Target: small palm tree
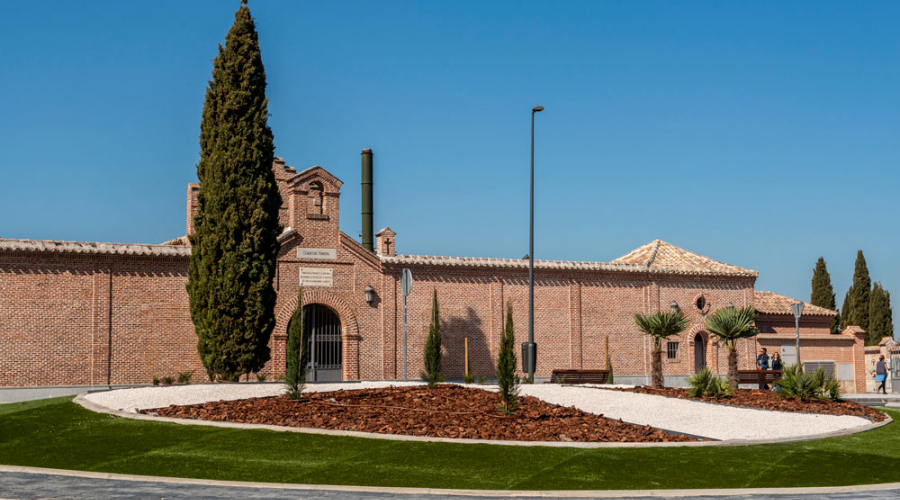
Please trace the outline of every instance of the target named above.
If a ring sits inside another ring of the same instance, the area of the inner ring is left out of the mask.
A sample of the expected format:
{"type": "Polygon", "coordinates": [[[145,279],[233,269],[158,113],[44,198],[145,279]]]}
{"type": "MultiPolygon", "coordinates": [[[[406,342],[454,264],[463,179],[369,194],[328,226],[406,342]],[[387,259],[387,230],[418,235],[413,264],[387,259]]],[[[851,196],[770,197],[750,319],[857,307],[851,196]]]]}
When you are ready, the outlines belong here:
{"type": "Polygon", "coordinates": [[[758,314],[756,309],[752,306],[737,308],[730,304],[728,307],[718,309],[710,316],[705,325],[706,330],[719,337],[728,349],[728,378],[733,390],[738,388],[738,363],[736,347],[737,340],[741,338],[752,338],[760,333],[754,324],[758,314]]]}
{"type": "Polygon", "coordinates": [[[639,329],[644,333],[653,337],[654,345],[651,355],[651,383],[654,388],[661,388],[663,384],[662,367],[662,357],[661,340],[679,334],[685,330],[690,320],[682,311],[677,309],[673,311],[659,312],[649,315],[635,314],[634,319],[639,329]]]}

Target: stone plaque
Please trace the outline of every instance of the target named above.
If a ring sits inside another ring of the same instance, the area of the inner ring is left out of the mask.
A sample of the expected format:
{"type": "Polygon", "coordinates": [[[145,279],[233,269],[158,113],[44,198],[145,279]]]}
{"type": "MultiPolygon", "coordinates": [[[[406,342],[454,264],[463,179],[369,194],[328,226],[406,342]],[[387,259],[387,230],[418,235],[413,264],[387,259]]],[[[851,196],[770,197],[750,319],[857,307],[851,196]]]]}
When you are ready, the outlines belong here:
{"type": "Polygon", "coordinates": [[[327,268],[300,267],[300,285],[306,287],[310,286],[315,287],[333,287],[333,268],[327,268]]]}
{"type": "Polygon", "coordinates": [[[337,258],[337,249],[317,248],[297,248],[297,255],[298,259],[334,260],[337,258]]]}

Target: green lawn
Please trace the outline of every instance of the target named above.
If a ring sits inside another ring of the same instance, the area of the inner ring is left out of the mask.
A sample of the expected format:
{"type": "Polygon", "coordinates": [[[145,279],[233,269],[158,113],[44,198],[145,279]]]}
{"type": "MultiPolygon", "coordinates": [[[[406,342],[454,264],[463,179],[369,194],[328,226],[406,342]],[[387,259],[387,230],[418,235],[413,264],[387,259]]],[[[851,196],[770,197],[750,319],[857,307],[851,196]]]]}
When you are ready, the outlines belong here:
{"type": "MultiPolygon", "coordinates": [[[[879,429],[852,436],[801,443],[764,446],[579,450],[571,449],[403,442],[251,430],[236,430],[139,421],[90,412],[72,402],[70,397],[0,406],[0,464],[120,473],[250,481],[417,487],[497,489],[625,489],[823,486],[891,482],[900,482],[900,468],[891,466],[900,456],[900,424],[893,423],[879,429]]],[[[897,421],[900,412],[886,410],[897,421]]]]}

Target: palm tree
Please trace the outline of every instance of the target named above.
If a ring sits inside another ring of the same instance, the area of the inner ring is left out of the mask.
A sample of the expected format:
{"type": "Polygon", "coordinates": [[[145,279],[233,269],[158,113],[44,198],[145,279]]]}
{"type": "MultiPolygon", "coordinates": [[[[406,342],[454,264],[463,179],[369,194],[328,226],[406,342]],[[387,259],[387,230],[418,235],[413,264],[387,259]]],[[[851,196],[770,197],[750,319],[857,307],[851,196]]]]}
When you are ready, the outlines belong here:
{"type": "Polygon", "coordinates": [[[651,315],[634,314],[634,321],[642,332],[653,337],[654,345],[651,355],[651,386],[660,389],[663,385],[661,340],[679,334],[685,330],[690,320],[681,310],[677,309],[672,311],[658,312],[651,315]]]}
{"type": "Polygon", "coordinates": [[[752,338],[760,333],[754,324],[758,314],[756,309],[752,306],[737,308],[733,304],[727,307],[718,309],[710,316],[705,325],[706,330],[719,337],[728,349],[728,378],[733,390],[738,388],[738,364],[736,348],[736,341],[741,338],[752,338]]]}

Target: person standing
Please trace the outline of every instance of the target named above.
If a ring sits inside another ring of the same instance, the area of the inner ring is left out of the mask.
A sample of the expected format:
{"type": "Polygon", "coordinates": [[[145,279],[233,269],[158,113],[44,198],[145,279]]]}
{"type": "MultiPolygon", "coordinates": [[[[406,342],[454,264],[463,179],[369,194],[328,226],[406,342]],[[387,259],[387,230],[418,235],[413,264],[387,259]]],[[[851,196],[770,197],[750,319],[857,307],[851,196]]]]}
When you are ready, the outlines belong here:
{"type": "Polygon", "coordinates": [[[886,394],[886,387],[885,387],[887,376],[887,367],[885,361],[884,355],[881,355],[876,365],[875,370],[875,381],[880,383],[875,392],[877,393],[880,391],[884,394],[886,394]]]}
{"type": "MultiPolygon", "coordinates": [[[[782,371],[784,369],[780,354],[781,353],[775,352],[772,357],[772,370],[778,371],[782,371]]],[[[775,385],[773,390],[777,391],[779,386],[775,385]]],[[[780,379],[780,374],[779,377],[780,379]]]]}
{"type": "MultiPolygon", "coordinates": [[[[757,360],[757,370],[766,371],[769,369],[769,361],[766,348],[761,348],[758,355],[757,360]]],[[[765,383],[765,374],[760,373],[759,378],[759,390],[768,390],[769,388],[768,384],[765,383]]]]}

